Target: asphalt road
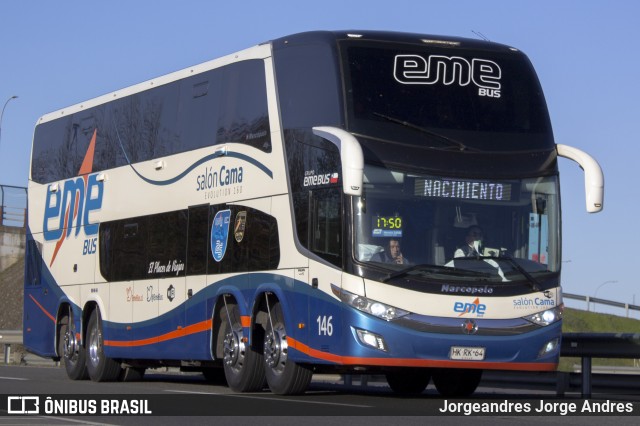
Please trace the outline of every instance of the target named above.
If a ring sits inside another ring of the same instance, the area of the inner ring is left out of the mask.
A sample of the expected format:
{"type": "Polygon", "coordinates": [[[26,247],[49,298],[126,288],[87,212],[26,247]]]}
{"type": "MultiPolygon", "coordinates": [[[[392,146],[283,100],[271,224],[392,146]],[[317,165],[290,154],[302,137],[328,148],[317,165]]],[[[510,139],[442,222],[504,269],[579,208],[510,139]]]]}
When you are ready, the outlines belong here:
{"type": "MultiPolygon", "coordinates": [[[[596,425],[638,424],[640,420],[640,404],[637,397],[631,404],[627,397],[622,407],[632,410],[632,416],[614,417],[562,415],[562,410],[570,410],[572,404],[581,413],[584,402],[574,395],[558,401],[551,391],[522,391],[480,387],[473,398],[462,401],[446,401],[440,398],[432,385],[421,395],[416,397],[405,397],[394,395],[384,383],[371,383],[361,387],[356,376],[353,386],[345,386],[339,376],[315,376],[309,391],[302,396],[278,396],[267,391],[255,393],[236,394],[222,384],[206,382],[200,374],[158,370],[151,370],[141,382],[96,383],[89,381],[70,381],[62,368],[36,367],[0,366],[0,420],[0,425],[90,424],[130,425],[222,424],[305,425],[349,424],[347,426],[397,424],[408,425],[433,423],[458,425],[469,421],[478,426],[516,423],[525,426],[529,424],[596,425]],[[97,406],[114,401],[116,412],[121,413],[125,404],[130,413],[141,407],[153,413],[140,416],[68,416],[69,405],[59,405],[62,414],[21,416],[7,413],[8,396],[40,395],[42,401],[49,395],[60,404],[70,400],[96,401],[97,406]],[[512,408],[483,416],[479,413],[470,416],[464,415],[464,409],[472,409],[471,404],[486,404],[491,403],[510,403],[512,408]],[[554,411],[553,416],[514,417],[516,404],[529,408],[533,415],[543,400],[547,403],[542,415],[554,411]],[[447,416],[440,411],[456,407],[457,417],[447,416]]],[[[591,401],[603,405],[606,400],[599,398],[591,401]]]]}

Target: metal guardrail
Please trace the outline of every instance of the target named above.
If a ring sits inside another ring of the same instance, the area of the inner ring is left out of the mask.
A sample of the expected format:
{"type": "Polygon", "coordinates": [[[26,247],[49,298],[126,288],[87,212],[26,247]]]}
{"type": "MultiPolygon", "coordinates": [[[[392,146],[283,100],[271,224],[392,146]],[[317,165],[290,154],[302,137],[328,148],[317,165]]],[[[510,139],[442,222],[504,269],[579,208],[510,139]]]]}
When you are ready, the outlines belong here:
{"type": "Polygon", "coordinates": [[[570,357],[580,357],[582,366],[581,370],[582,380],[582,398],[591,398],[592,382],[592,358],[620,358],[635,359],[640,358],[640,334],[622,333],[563,333],[561,347],[561,356],[570,357]]]}
{"type": "Polygon", "coordinates": [[[0,344],[4,344],[4,363],[9,365],[11,358],[11,344],[23,344],[23,335],[22,330],[0,330],[0,344]]]}
{"type": "Polygon", "coordinates": [[[625,310],[626,317],[629,317],[629,311],[636,311],[640,312],[640,305],[638,305],[620,302],[597,298],[589,296],[585,296],[569,293],[563,293],[563,298],[584,301],[587,303],[587,311],[590,311],[590,307],[591,303],[598,304],[620,308],[626,309],[625,310]]]}
{"type": "Polygon", "coordinates": [[[5,344],[23,344],[23,335],[22,330],[0,330],[0,344],[4,343],[5,344]]]}

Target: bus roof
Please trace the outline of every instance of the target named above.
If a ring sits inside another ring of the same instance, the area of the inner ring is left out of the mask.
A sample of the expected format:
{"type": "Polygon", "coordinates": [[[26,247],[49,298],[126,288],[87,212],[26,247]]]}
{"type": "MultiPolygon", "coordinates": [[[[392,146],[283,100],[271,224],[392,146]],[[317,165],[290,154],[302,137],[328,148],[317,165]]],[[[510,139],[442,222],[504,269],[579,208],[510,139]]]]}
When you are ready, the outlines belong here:
{"type": "Polygon", "coordinates": [[[36,124],[40,124],[78,112],[126,96],[146,90],[215,68],[238,60],[270,56],[271,44],[275,49],[286,45],[317,44],[333,44],[341,40],[354,39],[427,45],[438,45],[442,47],[475,49],[487,51],[517,51],[517,49],[501,44],[483,40],[435,35],[384,31],[356,30],[345,30],[341,31],[312,31],[293,34],[276,39],[196,65],[164,75],[74,104],[48,113],[39,118],[36,124]]]}
{"type": "Polygon", "coordinates": [[[403,43],[416,44],[439,45],[443,47],[475,49],[489,51],[517,51],[518,49],[502,44],[484,40],[459,37],[426,34],[384,31],[358,30],[344,30],[342,31],[313,31],[294,34],[275,39],[269,42],[275,45],[282,43],[288,44],[323,43],[348,39],[354,39],[403,43]]]}

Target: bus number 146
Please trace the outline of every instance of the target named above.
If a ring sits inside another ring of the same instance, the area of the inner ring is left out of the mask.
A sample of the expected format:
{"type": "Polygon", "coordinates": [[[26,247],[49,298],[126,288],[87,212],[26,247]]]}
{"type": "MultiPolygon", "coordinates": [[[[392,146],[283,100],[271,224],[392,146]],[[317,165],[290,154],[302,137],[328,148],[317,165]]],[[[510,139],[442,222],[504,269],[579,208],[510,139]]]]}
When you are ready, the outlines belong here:
{"type": "Polygon", "coordinates": [[[331,336],[332,336],[333,333],[332,316],[319,316],[317,317],[318,329],[318,335],[331,336]]]}

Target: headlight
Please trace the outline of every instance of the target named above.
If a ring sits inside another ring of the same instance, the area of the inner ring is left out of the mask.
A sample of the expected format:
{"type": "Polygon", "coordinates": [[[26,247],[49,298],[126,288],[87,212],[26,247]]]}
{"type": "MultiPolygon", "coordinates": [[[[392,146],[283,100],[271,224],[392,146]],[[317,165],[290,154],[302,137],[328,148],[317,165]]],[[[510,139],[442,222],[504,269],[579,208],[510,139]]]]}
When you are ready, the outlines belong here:
{"type": "Polygon", "coordinates": [[[410,312],[376,301],[351,293],[332,284],[331,287],[334,294],[342,301],[359,310],[385,320],[389,321],[408,315],[410,312]]]}
{"type": "Polygon", "coordinates": [[[563,304],[560,306],[531,315],[523,317],[527,320],[535,324],[542,326],[547,326],[556,322],[562,319],[563,304]]]}

